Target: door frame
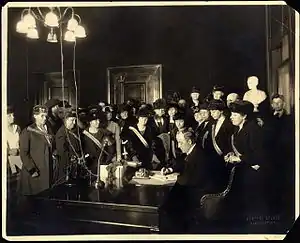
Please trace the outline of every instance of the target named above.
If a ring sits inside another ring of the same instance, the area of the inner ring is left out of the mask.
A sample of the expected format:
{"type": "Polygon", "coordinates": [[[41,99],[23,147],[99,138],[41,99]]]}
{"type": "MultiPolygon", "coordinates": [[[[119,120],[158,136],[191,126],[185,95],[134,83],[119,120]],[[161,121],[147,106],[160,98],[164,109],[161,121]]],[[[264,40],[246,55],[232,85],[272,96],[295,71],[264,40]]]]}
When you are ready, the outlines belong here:
{"type": "MultiPolygon", "coordinates": [[[[134,65],[122,66],[108,67],[107,70],[107,102],[111,104],[113,103],[114,104],[118,103],[116,100],[115,92],[116,88],[117,88],[113,79],[115,74],[121,70],[127,70],[125,71],[132,74],[134,70],[138,68],[143,69],[149,69],[154,71],[153,75],[157,76],[159,84],[159,89],[158,93],[154,95],[154,100],[160,98],[162,98],[162,65],[160,64],[147,64],[145,65],[134,65]],[[154,75],[158,73],[159,71],[158,75],[154,75]]],[[[123,86],[125,85],[121,85],[121,92],[124,93],[124,89],[123,86]]],[[[130,81],[127,83],[140,83],[140,81],[134,82],[130,81]]],[[[146,92],[147,87],[144,91],[146,92]]],[[[123,97],[121,100],[125,99],[123,97]]]]}

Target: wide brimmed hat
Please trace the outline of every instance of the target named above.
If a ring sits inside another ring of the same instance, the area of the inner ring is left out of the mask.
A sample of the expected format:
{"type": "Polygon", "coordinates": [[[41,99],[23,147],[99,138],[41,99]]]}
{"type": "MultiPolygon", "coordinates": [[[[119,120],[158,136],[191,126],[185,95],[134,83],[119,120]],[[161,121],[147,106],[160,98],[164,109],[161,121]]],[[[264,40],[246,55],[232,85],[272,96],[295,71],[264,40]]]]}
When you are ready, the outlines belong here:
{"type": "Polygon", "coordinates": [[[48,108],[44,105],[37,105],[33,107],[33,114],[36,115],[42,113],[48,113],[48,108]]]}
{"type": "Polygon", "coordinates": [[[174,119],[174,121],[177,120],[185,120],[185,113],[181,111],[180,111],[178,112],[174,115],[173,121],[174,119]]]}
{"type": "Polygon", "coordinates": [[[14,110],[12,106],[8,105],[7,108],[7,114],[9,114],[14,113],[14,110]]]}
{"type": "Polygon", "coordinates": [[[209,110],[218,110],[222,111],[226,109],[226,104],[221,100],[216,100],[214,99],[210,101],[208,107],[209,110]]]}
{"type": "Polygon", "coordinates": [[[179,106],[177,102],[173,101],[170,101],[167,105],[167,109],[174,108],[178,110],[179,110],[179,106]]]}
{"type": "Polygon", "coordinates": [[[68,101],[64,100],[65,101],[60,101],[58,105],[60,108],[71,108],[72,107],[69,103],[68,101]]]}
{"type": "Polygon", "coordinates": [[[51,99],[47,101],[44,105],[49,109],[55,106],[60,104],[61,101],[57,99],[51,99]]]}
{"type": "Polygon", "coordinates": [[[158,99],[153,103],[153,107],[154,111],[156,109],[165,109],[166,107],[166,101],[163,99],[158,99]]]}
{"type": "Polygon", "coordinates": [[[149,117],[150,116],[150,112],[149,112],[148,108],[142,108],[140,109],[139,109],[136,115],[138,117],[149,117]]]}
{"type": "Polygon", "coordinates": [[[204,102],[205,103],[201,103],[199,106],[199,110],[208,110],[209,103],[208,102],[204,102]]]}
{"type": "Polygon", "coordinates": [[[68,118],[72,117],[76,118],[77,116],[76,110],[75,109],[71,109],[73,110],[67,111],[64,113],[64,117],[65,119],[68,118]]]}
{"type": "Polygon", "coordinates": [[[252,114],[254,109],[254,105],[251,102],[242,100],[237,100],[239,101],[232,102],[229,106],[230,111],[233,112],[242,114],[246,115],[250,115],[252,114]]]}
{"type": "Polygon", "coordinates": [[[220,91],[224,93],[224,86],[220,85],[214,85],[213,88],[213,92],[218,91],[220,91]]]}
{"type": "Polygon", "coordinates": [[[87,115],[86,113],[85,119],[87,122],[91,122],[90,121],[99,119],[101,121],[105,121],[106,119],[105,113],[102,111],[98,109],[100,108],[94,107],[93,107],[89,109],[87,115]]]}
{"type": "Polygon", "coordinates": [[[200,89],[194,86],[193,85],[191,92],[192,93],[199,93],[200,95],[200,89]]]}

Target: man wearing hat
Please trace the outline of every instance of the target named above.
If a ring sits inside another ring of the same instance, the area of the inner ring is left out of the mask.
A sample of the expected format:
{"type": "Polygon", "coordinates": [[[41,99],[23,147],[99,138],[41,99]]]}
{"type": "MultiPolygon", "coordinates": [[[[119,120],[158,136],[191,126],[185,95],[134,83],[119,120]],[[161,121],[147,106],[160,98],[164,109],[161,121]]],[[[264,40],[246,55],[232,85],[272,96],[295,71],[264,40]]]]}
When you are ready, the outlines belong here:
{"type": "Polygon", "coordinates": [[[148,123],[151,128],[154,137],[155,137],[163,133],[167,133],[168,131],[168,121],[165,115],[166,104],[164,99],[158,99],[154,102],[153,106],[154,112],[154,116],[149,119],[148,123]]]}
{"type": "Polygon", "coordinates": [[[75,110],[65,112],[63,124],[56,134],[55,139],[58,158],[58,163],[56,177],[56,181],[58,185],[62,183],[71,181],[76,179],[77,169],[77,164],[78,160],[82,159],[82,149],[80,146],[80,139],[82,139],[82,135],[80,132],[79,128],[76,123],[77,116],[75,110]]]}
{"type": "Polygon", "coordinates": [[[198,107],[200,108],[196,110],[194,114],[194,117],[197,123],[197,124],[193,129],[195,133],[196,139],[197,144],[199,144],[203,147],[204,142],[203,140],[205,139],[204,136],[207,136],[209,132],[210,126],[211,128],[212,121],[208,107],[208,103],[205,102],[198,107]]]}
{"type": "Polygon", "coordinates": [[[61,118],[60,119],[59,109],[60,111],[59,105],[61,105],[61,101],[57,99],[49,99],[45,104],[45,105],[47,108],[49,113],[48,116],[47,123],[46,121],[47,126],[51,127],[51,129],[55,135],[58,130],[63,124],[63,122],[61,118]]]}
{"type": "Polygon", "coordinates": [[[220,100],[212,100],[208,106],[213,122],[209,131],[207,138],[204,142],[204,148],[209,155],[211,161],[215,167],[216,176],[219,180],[219,188],[221,191],[224,190],[227,184],[229,177],[228,171],[225,164],[224,157],[231,149],[231,145],[230,138],[233,132],[233,126],[229,118],[225,117],[224,112],[226,106],[224,102],[220,100]]]}
{"type": "Polygon", "coordinates": [[[267,166],[262,135],[262,131],[256,122],[252,117],[254,106],[251,102],[245,101],[235,101],[230,106],[232,123],[235,127],[234,133],[231,136],[231,149],[229,153],[225,154],[224,158],[227,163],[236,165],[236,171],[232,186],[231,191],[228,195],[228,210],[230,221],[233,222],[246,232],[251,226],[255,227],[255,221],[248,220],[249,218],[264,215],[266,208],[266,195],[270,192],[265,189],[266,181],[266,174],[267,166]]]}

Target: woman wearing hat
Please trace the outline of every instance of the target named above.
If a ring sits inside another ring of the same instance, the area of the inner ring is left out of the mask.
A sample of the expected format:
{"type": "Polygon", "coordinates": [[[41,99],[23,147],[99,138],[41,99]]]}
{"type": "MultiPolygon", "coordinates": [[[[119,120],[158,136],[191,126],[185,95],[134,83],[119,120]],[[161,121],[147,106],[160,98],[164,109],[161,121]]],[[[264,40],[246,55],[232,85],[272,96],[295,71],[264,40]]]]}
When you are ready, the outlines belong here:
{"type": "Polygon", "coordinates": [[[34,195],[50,188],[53,182],[53,167],[54,163],[53,158],[53,154],[55,147],[54,135],[50,127],[46,125],[48,110],[45,106],[38,105],[33,108],[33,115],[34,123],[23,130],[20,136],[20,154],[23,164],[23,166],[20,175],[19,191],[21,196],[25,196],[34,195]]]}
{"type": "Polygon", "coordinates": [[[216,174],[215,172],[216,177],[219,182],[219,187],[216,191],[222,191],[225,189],[229,179],[229,173],[228,169],[224,160],[224,155],[231,151],[231,147],[230,138],[233,132],[234,127],[231,122],[229,118],[224,115],[224,110],[226,109],[226,105],[223,101],[219,100],[211,100],[208,106],[212,120],[213,120],[208,134],[205,136],[205,140],[203,141],[204,149],[207,153],[212,163],[215,168],[216,174]]]}
{"type": "MultiPolygon", "coordinates": [[[[150,127],[147,126],[149,114],[146,108],[138,110],[137,114],[138,122],[133,126],[129,126],[127,138],[128,141],[126,145],[126,149],[128,154],[129,160],[137,161],[141,162],[141,167],[151,171],[152,167],[152,163],[153,153],[152,146],[153,138],[153,134],[150,127]]],[[[134,174],[136,170],[135,168],[130,168],[125,172],[126,180],[130,180],[134,174]]]]}
{"type": "Polygon", "coordinates": [[[16,174],[18,169],[21,170],[22,168],[22,162],[20,158],[20,134],[21,130],[19,126],[15,124],[14,117],[14,113],[13,108],[9,106],[7,109],[7,133],[6,131],[7,137],[7,148],[8,160],[10,167],[12,175],[16,174]]]}
{"type": "Polygon", "coordinates": [[[72,110],[65,113],[64,119],[63,120],[64,124],[58,131],[55,137],[56,141],[56,145],[58,158],[58,168],[56,176],[55,175],[57,185],[72,179],[76,179],[77,175],[77,164],[78,160],[82,159],[82,154],[81,141],[82,137],[78,127],[76,125],[76,118],[77,120],[76,112],[72,110]]]}
{"type": "Polygon", "coordinates": [[[265,195],[267,194],[264,187],[265,183],[266,158],[265,156],[261,129],[252,117],[254,107],[252,103],[247,101],[235,101],[230,106],[232,123],[235,127],[235,131],[231,138],[231,152],[224,156],[226,162],[236,165],[236,170],[231,191],[228,195],[228,205],[230,205],[231,212],[230,217],[237,216],[236,220],[236,224],[241,226],[242,223],[247,224],[247,227],[258,223],[258,217],[262,217],[266,214],[265,209],[265,195]]]}
{"type": "Polygon", "coordinates": [[[112,133],[112,136],[114,140],[114,142],[113,146],[117,147],[116,148],[117,161],[121,161],[121,144],[120,131],[120,127],[117,123],[112,120],[113,116],[113,111],[108,107],[107,106],[104,110],[106,116],[107,122],[106,129],[112,133]]]}
{"type": "Polygon", "coordinates": [[[91,108],[86,119],[88,123],[88,127],[83,131],[83,149],[85,154],[89,156],[87,160],[87,166],[95,176],[97,173],[97,169],[98,161],[102,148],[103,150],[101,161],[101,164],[109,164],[113,159],[116,153],[114,146],[111,146],[113,142],[112,133],[105,128],[107,123],[105,115],[102,111],[97,108],[91,108]]]}
{"type": "Polygon", "coordinates": [[[62,125],[62,120],[60,117],[60,113],[59,115],[60,107],[58,107],[62,104],[60,100],[56,99],[49,99],[45,104],[45,106],[48,110],[48,118],[46,122],[47,126],[50,127],[54,134],[55,134],[62,125]]]}

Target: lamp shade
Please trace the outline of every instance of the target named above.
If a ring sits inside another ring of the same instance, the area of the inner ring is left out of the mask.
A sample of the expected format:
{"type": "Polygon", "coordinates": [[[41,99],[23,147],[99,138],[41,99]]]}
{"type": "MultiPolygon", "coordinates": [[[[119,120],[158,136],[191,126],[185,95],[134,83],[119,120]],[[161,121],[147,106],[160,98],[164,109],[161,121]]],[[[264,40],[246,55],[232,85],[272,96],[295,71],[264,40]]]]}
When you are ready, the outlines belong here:
{"type": "Polygon", "coordinates": [[[86,32],[83,26],[80,25],[79,24],[75,30],[75,36],[79,38],[85,38],[86,36],[86,32]]]}
{"type": "Polygon", "coordinates": [[[21,20],[17,23],[16,27],[16,31],[19,33],[23,33],[24,34],[28,32],[28,27],[23,20],[21,20]]]}
{"type": "Polygon", "coordinates": [[[45,24],[51,27],[57,27],[59,26],[58,19],[57,15],[51,11],[50,12],[46,14],[45,19],[45,24]]]}
{"type": "Polygon", "coordinates": [[[78,21],[72,17],[68,22],[67,27],[68,30],[71,31],[75,31],[75,29],[76,29],[78,25],[78,21]]]}
{"type": "Polygon", "coordinates": [[[39,37],[38,32],[36,28],[29,28],[27,33],[27,37],[31,39],[38,39],[39,37]]]}
{"type": "Polygon", "coordinates": [[[65,34],[64,40],[70,42],[75,42],[76,39],[75,36],[74,32],[70,31],[67,31],[65,34]]]}
{"type": "Polygon", "coordinates": [[[29,28],[35,28],[36,26],[36,22],[34,17],[32,16],[30,12],[28,13],[23,17],[23,21],[25,25],[29,28]]]}

